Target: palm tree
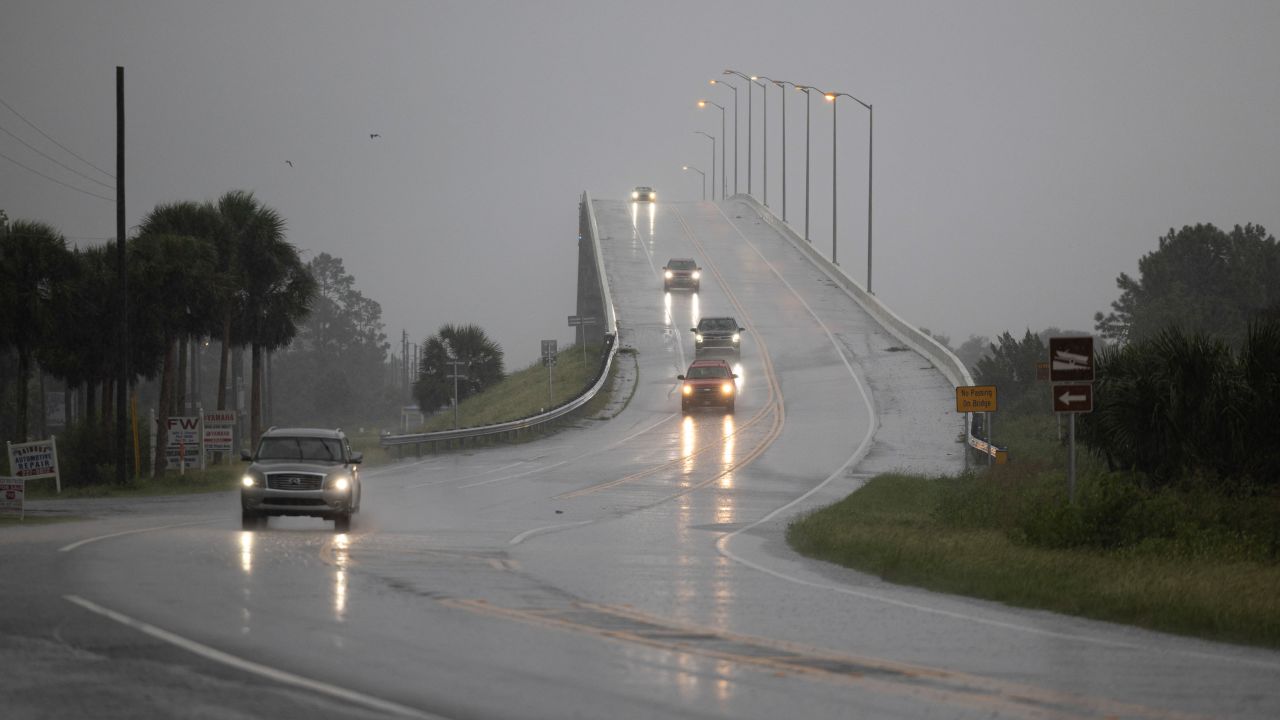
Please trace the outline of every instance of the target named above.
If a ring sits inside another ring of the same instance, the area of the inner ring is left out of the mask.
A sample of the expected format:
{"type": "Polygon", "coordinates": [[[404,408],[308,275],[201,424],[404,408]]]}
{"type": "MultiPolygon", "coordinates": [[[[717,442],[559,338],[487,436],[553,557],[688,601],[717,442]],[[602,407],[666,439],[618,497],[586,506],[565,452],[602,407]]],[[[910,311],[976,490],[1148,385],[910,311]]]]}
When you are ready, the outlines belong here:
{"type": "Polygon", "coordinates": [[[317,285],[293,245],[285,241],[285,222],[277,211],[260,203],[249,193],[234,190],[223,197],[219,204],[226,226],[235,238],[233,251],[240,285],[224,348],[232,344],[251,347],[250,437],[253,442],[261,435],[263,354],[285,346],[297,335],[299,323],[307,313],[317,285]]]}
{"type": "MultiPolygon", "coordinates": [[[[139,234],[181,236],[192,238],[205,245],[213,252],[221,234],[221,219],[217,209],[212,204],[190,201],[159,205],[148,214],[141,226],[139,234]]],[[[170,397],[170,412],[183,406],[186,394],[186,382],[187,348],[192,337],[197,338],[217,333],[222,308],[220,302],[226,293],[219,293],[215,302],[206,301],[198,306],[186,301],[185,307],[189,316],[185,323],[190,329],[190,334],[179,339],[178,371],[176,375],[176,385],[170,397]]],[[[220,287],[231,285],[231,279],[210,269],[210,279],[220,287]]]]}
{"type": "Polygon", "coordinates": [[[18,354],[18,383],[17,434],[21,442],[26,440],[28,433],[28,383],[31,373],[31,359],[51,322],[50,311],[53,289],[74,271],[74,261],[63,236],[51,226],[40,222],[19,220],[12,223],[7,233],[0,237],[0,347],[13,347],[18,354]]]}
{"type": "MultiPolygon", "coordinates": [[[[51,314],[60,320],[51,326],[37,352],[37,359],[46,371],[66,382],[69,388],[84,387],[88,408],[86,420],[96,420],[95,388],[100,383],[114,376],[116,355],[113,351],[118,307],[117,277],[114,248],[103,245],[73,251],[74,271],[70,277],[53,288],[51,314]]],[[[136,358],[139,345],[131,342],[131,351],[136,358]]]]}
{"type": "Polygon", "coordinates": [[[504,377],[503,355],[500,345],[490,339],[482,329],[475,325],[459,325],[445,324],[436,334],[423,341],[420,365],[414,387],[414,395],[423,411],[430,412],[451,402],[454,396],[454,383],[448,376],[455,373],[451,361],[460,360],[470,363],[465,370],[466,380],[459,380],[457,387],[457,398],[459,402],[504,377]]]}

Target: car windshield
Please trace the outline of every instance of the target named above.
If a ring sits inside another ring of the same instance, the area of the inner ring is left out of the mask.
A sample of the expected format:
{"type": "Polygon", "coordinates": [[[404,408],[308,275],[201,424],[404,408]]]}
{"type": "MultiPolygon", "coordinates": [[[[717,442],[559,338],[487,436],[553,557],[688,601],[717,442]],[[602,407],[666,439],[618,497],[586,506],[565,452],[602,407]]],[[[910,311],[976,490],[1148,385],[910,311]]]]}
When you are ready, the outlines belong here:
{"type": "Polygon", "coordinates": [[[728,369],[723,366],[698,366],[690,368],[687,377],[690,379],[725,378],[730,376],[728,369]]]}
{"type": "Polygon", "coordinates": [[[696,266],[693,260],[689,259],[674,259],[669,261],[668,268],[674,270],[693,270],[696,266]]]}
{"type": "Polygon", "coordinates": [[[731,318],[703,318],[699,326],[702,331],[737,331],[737,326],[736,321],[731,318]]]}
{"type": "Polygon", "coordinates": [[[262,439],[257,458],[261,460],[283,460],[333,462],[341,462],[343,458],[341,442],[337,439],[331,438],[297,437],[270,437],[262,439]]]}

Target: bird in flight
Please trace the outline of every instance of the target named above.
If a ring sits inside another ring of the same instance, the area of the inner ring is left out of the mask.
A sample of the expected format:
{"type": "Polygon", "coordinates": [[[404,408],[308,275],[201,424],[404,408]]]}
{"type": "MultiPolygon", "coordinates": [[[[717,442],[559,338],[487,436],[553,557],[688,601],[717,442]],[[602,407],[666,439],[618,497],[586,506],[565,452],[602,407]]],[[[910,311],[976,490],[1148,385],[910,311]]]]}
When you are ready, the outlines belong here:
{"type": "Polygon", "coordinates": [[[370,136],[371,139],[378,138],[382,137],[381,136],[381,135],[377,133],[371,133],[370,136]]]}
{"type": "Polygon", "coordinates": [[[292,161],[288,160],[285,160],[286,163],[291,167],[293,167],[293,165],[292,161]]]}

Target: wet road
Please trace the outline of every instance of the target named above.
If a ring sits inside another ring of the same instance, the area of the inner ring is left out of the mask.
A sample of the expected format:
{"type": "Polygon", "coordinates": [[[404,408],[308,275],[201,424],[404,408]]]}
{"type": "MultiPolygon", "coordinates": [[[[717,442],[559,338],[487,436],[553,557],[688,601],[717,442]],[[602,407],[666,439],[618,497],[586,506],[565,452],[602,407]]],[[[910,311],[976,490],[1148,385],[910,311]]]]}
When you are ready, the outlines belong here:
{"type": "Polygon", "coordinates": [[[621,330],[623,377],[633,392],[598,418],[534,443],[426,458],[365,470],[364,509],[346,535],[314,519],[273,519],[266,531],[240,531],[236,495],[80,503],[93,522],[1,530],[0,657],[15,679],[0,688],[7,717],[266,717],[623,718],[1034,717],[1275,717],[1280,714],[1280,654],[1196,641],[904,588],[792,555],[781,538],[788,518],[846,495],[868,476],[892,469],[950,473],[962,467],[952,388],[938,372],[874,324],[842,290],[739,202],[643,205],[598,200],[595,205],[621,330]],[[681,418],[676,377],[692,358],[692,327],[700,315],[733,315],[744,328],[736,413],[706,410],[681,418]],[[671,257],[694,257],[703,267],[702,292],[663,294],[659,269],[671,257]]]}

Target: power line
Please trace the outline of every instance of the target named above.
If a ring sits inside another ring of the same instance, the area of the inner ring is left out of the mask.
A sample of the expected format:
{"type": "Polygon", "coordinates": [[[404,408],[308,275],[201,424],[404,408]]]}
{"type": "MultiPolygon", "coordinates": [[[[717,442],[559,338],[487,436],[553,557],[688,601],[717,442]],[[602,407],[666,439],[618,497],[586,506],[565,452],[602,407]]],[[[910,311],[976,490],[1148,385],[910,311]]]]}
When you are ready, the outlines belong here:
{"type": "Polygon", "coordinates": [[[104,183],[68,166],[31,145],[18,136],[2,126],[0,126],[0,132],[3,132],[38,154],[65,169],[83,178],[110,190],[115,190],[114,186],[104,183]]]}
{"type": "Polygon", "coordinates": [[[39,171],[29,167],[14,159],[0,152],[0,158],[4,159],[32,173],[58,184],[80,193],[115,203],[115,199],[97,194],[71,185],[62,181],[44,174],[39,171]]]}
{"type": "Polygon", "coordinates": [[[1,98],[0,99],[0,106],[1,104],[47,139],[52,142],[60,148],[99,172],[113,180],[116,179],[114,175],[98,167],[63,145],[39,128],[1,98]]]}

